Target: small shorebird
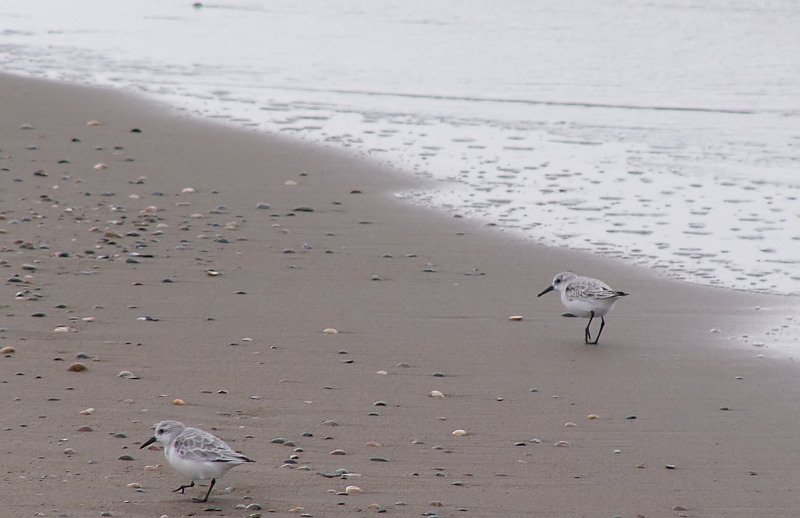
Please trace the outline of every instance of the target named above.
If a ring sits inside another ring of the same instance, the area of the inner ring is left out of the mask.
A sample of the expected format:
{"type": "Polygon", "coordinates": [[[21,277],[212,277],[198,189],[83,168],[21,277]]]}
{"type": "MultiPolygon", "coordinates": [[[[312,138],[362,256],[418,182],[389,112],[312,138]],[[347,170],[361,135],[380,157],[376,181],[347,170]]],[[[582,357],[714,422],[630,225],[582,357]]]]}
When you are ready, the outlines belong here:
{"type": "Polygon", "coordinates": [[[537,295],[539,297],[553,290],[559,291],[562,303],[570,312],[564,316],[588,317],[589,321],[585,329],[585,344],[597,344],[605,324],[604,317],[613,307],[618,299],[629,294],[619,291],[612,290],[607,284],[597,279],[579,276],[571,272],[563,272],[556,275],[551,285],[537,295]],[[601,324],[594,341],[591,341],[590,326],[594,317],[601,317],[601,324]]]}
{"type": "Polygon", "coordinates": [[[207,502],[211,491],[215,485],[216,479],[221,477],[232,468],[243,463],[254,461],[241,454],[237,453],[219,438],[198,428],[188,427],[177,421],[168,420],[160,422],[155,425],[155,435],[142,444],[141,449],[146,447],[154,442],[158,442],[164,445],[164,454],[169,464],[178,471],[191,479],[191,484],[183,485],[172,491],[184,494],[186,488],[194,487],[196,480],[211,480],[209,488],[203,499],[193,498],[194,502],[207,502]]]}

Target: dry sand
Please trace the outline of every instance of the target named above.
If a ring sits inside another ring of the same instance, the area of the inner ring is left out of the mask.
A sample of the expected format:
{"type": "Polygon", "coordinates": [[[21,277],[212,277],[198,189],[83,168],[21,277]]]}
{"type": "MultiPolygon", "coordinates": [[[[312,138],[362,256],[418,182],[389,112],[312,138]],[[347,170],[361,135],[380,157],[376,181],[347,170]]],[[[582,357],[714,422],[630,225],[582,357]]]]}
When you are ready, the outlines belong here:
{"type": "Polygon", "coordinates": [[[2,516],[233,516],[266,515],[324,517],[369,515],[471,517],[797,516],[800,512],[798,368],[791,359],[728,339],[783,318],[787,299],[685,285],[587,254],[538,247],[499,232],[403,205],[391,195],[412,181],[363,159],[187,118],[171,110],[120,93],[0,76],[0,230],[0,258],[4,274],[0,344],[16,350],[0,357],[2,416],[2,516]],[[219,481],[208,504],[201,504],[170,490],[188,482],[167,466],[160,451],[137,449],[161,419],[175,419],[214,432],[257,462],[238,467],[219,481]],[[557,272],[568,269],[594,276],[632,294],[611,313],[599,347],[582,344],[584,320],[564,319],[557,295],[535,298],[557,272]],[[355,475],[347,479],[320,476],[339,467],[355,475]],[[342,496],[348,484],[363,488],[362,495],[342,496]],[[84,372],[67,371],[76,360],[87,364],[84,372]],[[139,379],[118,378],[127,369],[139,379]],[[294,447],[272,442],[285,437],[294,447]],[[264,510],[242,509],[257,502],[264,510]]]}

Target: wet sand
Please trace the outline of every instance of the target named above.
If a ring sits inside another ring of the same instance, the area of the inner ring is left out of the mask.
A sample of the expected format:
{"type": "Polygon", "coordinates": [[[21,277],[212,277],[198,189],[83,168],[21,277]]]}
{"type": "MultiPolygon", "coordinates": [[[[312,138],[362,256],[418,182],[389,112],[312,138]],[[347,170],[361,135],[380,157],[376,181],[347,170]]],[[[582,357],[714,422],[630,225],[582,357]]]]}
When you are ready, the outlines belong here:
{"type": "Polygon", "coordinates": [[[800,467],[796,452],[798,366],[772,345],[751,346],[741,337],[781,324],[791,299],[685,285],[584,253],[542,248],[472,223],[404,206],[391,193],[412,186],[411,179],[340,153],[195,120],[127,94],[0,76],[0,230],[0,260],[4,270],[0,346],[14,349],[1,357],[4,516],[251,516],[365,516],[382,513],[397,516],[795,516],[800,505],[800,467]],[[188,482],[166,465],[162,452],[138,448],[162,419],[176,419],[212,432],[257,462],[238,467],[220,480],[207,505],[169,491],[188,482]],[[584,320],[562,318],[558,296],[535,297],[563,269],[598,277],[632,295],[616,304],[598,346],[583,345],[584,320]],[[363,495],[341,495],[350,484],[364,489],[363,495]],[[80,373],[67,370],[76,361],[88,367],[80,373]],[[329,478],[339,468],[349,476],[329,478]]]}

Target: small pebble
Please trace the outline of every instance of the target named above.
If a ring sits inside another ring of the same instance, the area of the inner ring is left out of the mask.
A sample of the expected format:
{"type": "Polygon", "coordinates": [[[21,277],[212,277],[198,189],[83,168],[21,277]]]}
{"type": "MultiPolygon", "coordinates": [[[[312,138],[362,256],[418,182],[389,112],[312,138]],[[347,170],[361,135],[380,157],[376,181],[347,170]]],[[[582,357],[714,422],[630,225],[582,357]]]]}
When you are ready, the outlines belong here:
{"type": "Polygon", "coordinates": [[[361,494],[365,493],[363,489],[357,486],[347,486],[345,489],[345,494],[349,496],[361,494]]]}
{"type": "Polygon", "coordinates": [[[339,334],[339,333],[336,329],[332,328],[327,328],[322,331],[324,334],[335,335],[339,334]]]}
{"type": "Polygon", "coordinates": [[[91,408],[87,408],[79,412],[79,415],[88,416],[86,415],[91,415],[94,413],[95,409],[90,407],[91,408]]]}
{"type": "Polygon", "coordinates": [[[71,372],[80,372],[88,370],[88,369],[85,364],[84,364],[80,362],[76,362],[69,366],[67,370],[71,372]]]}
{"type": "Polygon", "coordinates": [[[178,398],[177,398],[172,401],[173,406],[174,405],[181,406],[186,405],[186,404],[185,400],[178,398]]]}
{"type": "Polygon", "coordinates": [[[469,433],[462,429],[458,429],[454,431],[450,434],[457,437],[469,435],[467,434],[469,433]]]}
{"type": "Polygon", "coordinates": [[[8,354],[15,353],[16,351],[16,349],[12,346],[6,346],[1,349],[0,350],[0,354],[8,354]]]}
{"type": "Polygon", "coordinates": [[[523,320],[523,316],[519,315],[513,315],[507,318],[511,321],[521,321],[523,320]]]}

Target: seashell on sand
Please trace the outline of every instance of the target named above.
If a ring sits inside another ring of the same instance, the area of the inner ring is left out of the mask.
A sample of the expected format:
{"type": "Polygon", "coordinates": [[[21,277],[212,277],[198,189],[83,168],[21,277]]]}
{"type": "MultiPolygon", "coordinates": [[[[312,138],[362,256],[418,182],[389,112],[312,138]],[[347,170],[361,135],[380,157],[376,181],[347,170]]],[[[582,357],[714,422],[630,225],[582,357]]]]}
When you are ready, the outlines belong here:
{"type": "Polygon", "coordinates": [[[363,489],[357,486],[347,486],[345,489],[345,494],[349,496],[361,494],[365,493],[363,489]]]}

